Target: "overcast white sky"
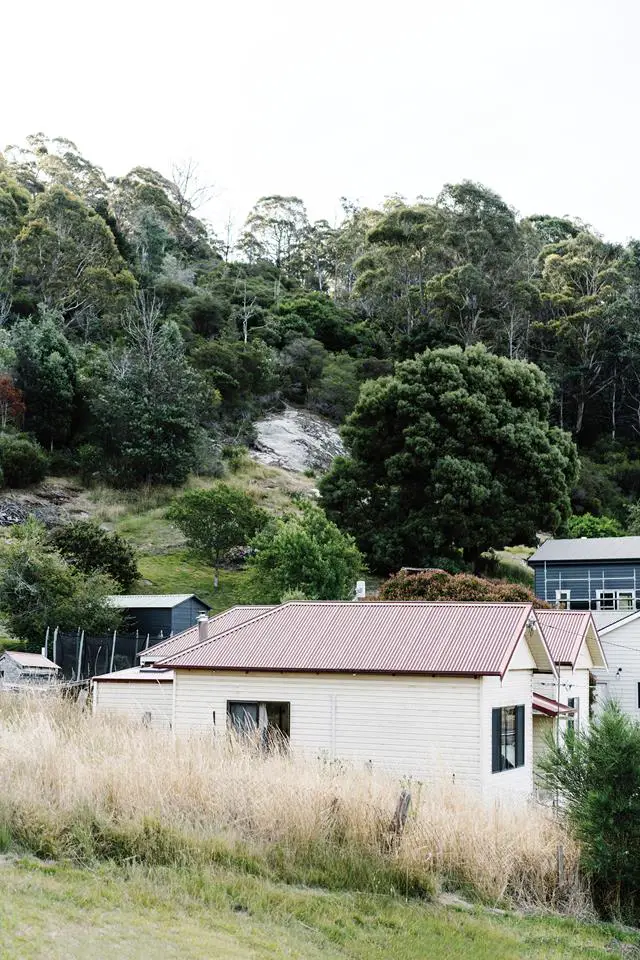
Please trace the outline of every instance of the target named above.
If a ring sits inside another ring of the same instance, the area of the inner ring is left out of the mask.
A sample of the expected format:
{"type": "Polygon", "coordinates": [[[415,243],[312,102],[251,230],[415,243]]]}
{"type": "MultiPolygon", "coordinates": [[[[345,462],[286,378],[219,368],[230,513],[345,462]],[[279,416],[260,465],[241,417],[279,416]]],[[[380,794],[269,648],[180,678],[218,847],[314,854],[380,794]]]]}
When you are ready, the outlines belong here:
{"type": "Polygon", "coordinates": [[[391,193],[434,196],[445,182],[468,178],[488,184],[524,215],[537,212],[579,216],[612,240],[640,236],[640,192],[638,188],[638,120],[640,5],[636,0],[461,0],[247,0],[239,2],[109,0],[104,5],[81,0],[33,0],[27,5],[3,0],[1,17],[3,94],[0,110],[0,145],[19,142],[31,131],[69,138],[110,176],[142,164],[167,172],[171,161],[193,156],[205,178],[216,183],[216,196],[206,212],[220,226],[230,211],[239,226],[251,205],[261,194],[284,193],[303,197],[312,218],[336,219],[341,195],[374,205],[391,193]]]}

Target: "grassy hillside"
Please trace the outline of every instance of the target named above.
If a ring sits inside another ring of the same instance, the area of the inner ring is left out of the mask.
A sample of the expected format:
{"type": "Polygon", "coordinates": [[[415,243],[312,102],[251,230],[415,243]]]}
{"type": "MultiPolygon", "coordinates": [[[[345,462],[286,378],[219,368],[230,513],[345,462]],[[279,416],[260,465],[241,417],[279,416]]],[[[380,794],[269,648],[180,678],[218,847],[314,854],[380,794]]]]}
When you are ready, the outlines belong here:
{"type": "MultiPolygon", "coordinates": [[[[170,488],[147,491],[125,492],[99,487],[88,492],[91,514],[108,528],[114,530],[132,542],[138,550],[141,579],[137,589],[146,593],[195,593],[211,604],[215,613],[235,604],[252,602],[252,592],[247,572],[242,570],[222,571],[218,592],[213,589],[214,572],[212,568],[192,557],[185,548],[185,541],[181,534],[166,518],[167,507],[177,492],[170,488]]],[[[246,457],[237,470],[224,477],[225,482],[249,494],[261,507],[274,514],[295,511],[298,498],[311,496],[316,483],[313,478],[258,464],[246,457]]],[[[217,481],[204,478],[192,478],[187,488],[208,488],[217,481]]]]}
{"type": "Polygon", "coordinates": [[[195,873],[181,870],[108,865],[84,867],[26,859],[16,860],[0,860],[0,955],[5,960],[102,960],[145,960],[150,957],[160,960],[321,960],[389,960],[504,960],[592,960],[636,955],[633,945],[637,938],[610,926],[585,924],[551,917],[536,917],[408,901],[382,894],[335,893],[274,883],[225,869],[204,869],[195,873]]]}

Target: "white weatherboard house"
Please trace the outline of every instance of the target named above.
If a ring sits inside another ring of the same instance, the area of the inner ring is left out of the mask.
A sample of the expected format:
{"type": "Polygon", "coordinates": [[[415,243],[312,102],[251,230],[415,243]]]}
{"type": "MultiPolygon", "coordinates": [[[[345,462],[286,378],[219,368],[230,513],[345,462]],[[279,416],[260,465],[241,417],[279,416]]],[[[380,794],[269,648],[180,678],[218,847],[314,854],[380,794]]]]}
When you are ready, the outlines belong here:
{"type": "Polygon", "coordinates": [[[594,616],[608,664],[607,669],[597,669],[593,671],[596,679],[596,709],[608,700],[615,700],[632,719],[640,721],[640,611],[626,612],[620,610],[595,612],[594,616]]]}
{"type": "Polygon", "coordinates": [[[155,668],[173,671],[173,727],[176,734],[224,732],[230,728],[276,730],[301,752],[383,767],[400,775],[427,781],[449,779],[494,797],[533,793],[533,735],[534,679],[544,674],[555,684],[557,673],[539,621],[531,604],[434,603],[414,602],[290,602],[267,611],[155,664],[155,668]]]}
{"type": "Polygon", "coordinates": [[[173,671],[168,668],[155,669],[153,665],[156,661],[190,648],[199,642],[203,642],[221,632],[270,609],[266,606],[233,607],[219,615],[209,619],[202,614],[196,625],[139,653],[140,666],[121,670],[95,677],[93,681],[93,713],[116,713],[158,729],[168,729],[172,727],[173,713],[173,671]]]}
{"type": "Polygon", "coordinates": [[[607,661],[592,614],[588,611],[536,610],[536,616],[544,633],[557,672],[555,677],[547,676],[535,676],[533,690],[533,749],[534,765],[546,747],[546,738],[549,733],[556,732],[559,722],[561,734],[568,724],[577,730],[586,730],[590,716],[590,676],[598,669],[607,669],[607,661]]]}

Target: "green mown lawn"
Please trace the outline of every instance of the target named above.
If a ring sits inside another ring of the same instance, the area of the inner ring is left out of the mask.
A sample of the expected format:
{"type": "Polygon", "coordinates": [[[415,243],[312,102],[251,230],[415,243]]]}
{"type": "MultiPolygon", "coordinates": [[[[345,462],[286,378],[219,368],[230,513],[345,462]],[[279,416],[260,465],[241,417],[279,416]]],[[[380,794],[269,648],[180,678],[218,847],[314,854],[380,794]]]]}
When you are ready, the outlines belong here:
{"type": "Polygon", "coordinates": [[[277,960],[281,958],[338,960],[428,960],[584,960],[636,955],[632,948],[639,938],[604,925],[591,925],[554,918],[534,918],[441,906],[379,895],[343,894],[285,886],[230,871],[188,871],[110,865],[86,867],[7,859],[0,862],[0,956],[5,960],[201,960],[277,960]]]}

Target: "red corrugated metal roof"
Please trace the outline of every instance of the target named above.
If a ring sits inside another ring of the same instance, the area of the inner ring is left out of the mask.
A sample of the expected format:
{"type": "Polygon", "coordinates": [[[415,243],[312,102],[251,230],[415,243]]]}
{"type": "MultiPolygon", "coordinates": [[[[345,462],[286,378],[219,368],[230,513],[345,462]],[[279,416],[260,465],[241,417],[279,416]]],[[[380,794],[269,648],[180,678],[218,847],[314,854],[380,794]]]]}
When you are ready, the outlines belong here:
{"type": "Polygon", "coordinates": [[[540,609],[535,612],[555,664],[560,664],[574,666],[592,619],[589,611],[569,611],[540,609]]]}
{"type": "Polygon", "coordinates": [[[293,602],[284,604],[249,622],[220,634],[214,639],[162,661],[163,665],[185,668],[225,670],[374,673],[504,675],[528,619],[533,613],[530,603],[498,604],[411,601],[363,603],[345,602],[293,602]]]}
{"type": "MultiPolygon", "coordinates": [[[[141,661],[158,660],[176,655],[198,644],[199,640],[199,629],[197,624],[190,628],[144,650],[140,651],[139,656],[141,661]]],[[[274,607],[266,605],[248,606],[236,606],[213,617],[208,619],[208,639],[215,636],[266,612],[270,611],[274,607]]]]}
{"type": "Polygon", "coordinates": [[[575,709],[562,704],[555,700],[534,692],[532,698],[534,710],[546,716],[556,716],[559,714],[575,714],[575,709]]]}

